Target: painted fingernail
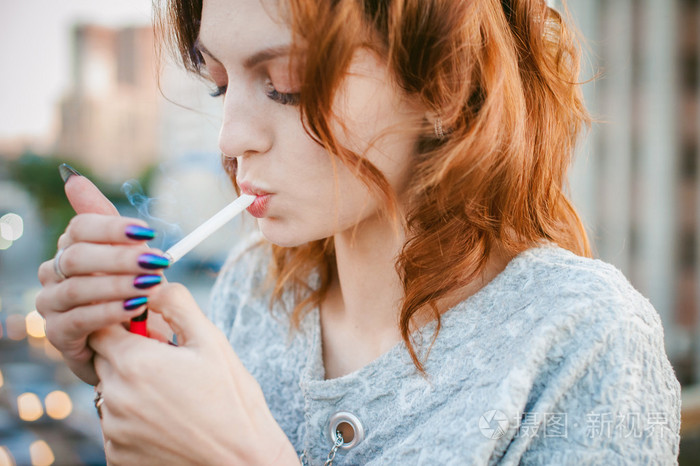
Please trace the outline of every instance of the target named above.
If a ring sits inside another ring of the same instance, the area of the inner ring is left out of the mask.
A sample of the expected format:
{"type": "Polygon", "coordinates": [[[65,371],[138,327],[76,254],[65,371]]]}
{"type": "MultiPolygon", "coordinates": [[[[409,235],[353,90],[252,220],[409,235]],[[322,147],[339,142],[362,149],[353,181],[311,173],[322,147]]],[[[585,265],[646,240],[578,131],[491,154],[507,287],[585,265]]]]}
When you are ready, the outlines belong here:
{"type": "Polygon", "coordinates": [[[61,177],[64,183],[65,184],[70,177],[74,175],[81,176],[82,176],[79,172],[69,165],[65,163],[62,163],[58,168],[61,177]]]}
{"type": "Polygon", "coordinates": [[[144,275],[140,275],[135,278],[133,283],[134,287],[141,289],[149,288],[157,285],[162,282],[162,276],[158,275],[153,275],[148,274],[144,275]]]}
{"type": "Polygon", "coordinates": [[[138,264],[143,268],[148,269],[158,269],[167,268],[170,264],[169,260],[166,257],[150,253],[146,253],[139,256],[138,260],[138,264]]]}
{"type": "Polygon", "coordinates": [[[138,225],[127,225],[125,232],[126,236],[132,239],[137,240],[151,240],[155,238],[156,234],[154,230],[150,228],[145,227],[138,225]]]}
{"type": "Polygon", "coordinates": [[[142,297],[137,297],[128,299],[124,301],[123,306],[124,310],[133,310],[138,308],[144,305],[148,302],[148,298],[144,296],[140,296],[142,297]]]}

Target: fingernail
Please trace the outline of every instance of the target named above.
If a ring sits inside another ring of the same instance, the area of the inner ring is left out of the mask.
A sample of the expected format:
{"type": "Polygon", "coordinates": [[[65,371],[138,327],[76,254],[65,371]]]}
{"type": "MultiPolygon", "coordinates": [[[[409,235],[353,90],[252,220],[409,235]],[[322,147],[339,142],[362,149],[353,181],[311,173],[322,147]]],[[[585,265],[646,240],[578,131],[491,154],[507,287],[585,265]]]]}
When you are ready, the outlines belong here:
{"type": "Polygon", "coordinates": [[[148,298],[144,296],[140,296],[142,297],[137,297],[128,299],[124,301],[123,306],[124,310],[133,310],[138,308],[144,305],[148,302],[148,298]]]}
{"type": "Polygon", "coordinates": [[[134,287],[141,289],[149,288],[160,284],[162,280],[162,276],[158,275],[151,275],[148,274],[144,275],[140,275],[135,278],[133,283],[134,287]]]}
{"type": "Polygon", "coordinates": [[[154,254],[146,253],[139,256],[138,260],[138,264],[142,267],[146,269],[158,269],[167,268],[170,264],[169,260],[165,257],[154,254]]]}
{"type": "Polygon", "coordinates": [[[132,239],[137,240],[151,240],[155,238],[156,234],[154,230],[150,228],[145,227],[138,225],[127,225],[125,232],[126,236],[132,239]]]}
{"type": "Polygon", "coordinates": [[[70,177],[74,175],[81,176],[82,176],[79,172],[69,165],[65,163],[62,163],[58,168],[61,177],[64,183],[65,184],[70,177]]]}

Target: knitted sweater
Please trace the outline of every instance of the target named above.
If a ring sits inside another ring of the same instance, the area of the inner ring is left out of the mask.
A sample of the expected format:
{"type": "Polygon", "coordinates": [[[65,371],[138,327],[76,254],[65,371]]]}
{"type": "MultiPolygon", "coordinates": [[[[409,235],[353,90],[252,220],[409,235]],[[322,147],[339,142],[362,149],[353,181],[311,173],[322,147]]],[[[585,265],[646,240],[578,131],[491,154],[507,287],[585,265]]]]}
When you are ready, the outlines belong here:
{"type": "MultiPolygon", "coordinates": [[[[337,450],[335,465],[422,465],[551,464],[556,465],[677,464],[680,436],[680,387],[664,349],[664,336],[658,313],[615,267],[601,261],[581,257],[550,244],[521,252],[489,284],[442,315],[442,327],[425,361],[426,376],[417,372],[402,342],[359,370],[337,378],[325,380],[318,308],[306,315],[299,330],[291,331],[286,312],[293,307],[287,294],[283,304],[269,309],[270,291],[263,288],[270,253],[267,245],[233,251],[213,290],[209,317],[228,337],[236,353],[261,386],[272,414],[307,464],[322,466],[333,446],[331,435],[338,421],[352,425],[354,446],[337,450]]],[[[435,331],[435,321],[414,334],[422,349],[429,347],[435,331]]]]}

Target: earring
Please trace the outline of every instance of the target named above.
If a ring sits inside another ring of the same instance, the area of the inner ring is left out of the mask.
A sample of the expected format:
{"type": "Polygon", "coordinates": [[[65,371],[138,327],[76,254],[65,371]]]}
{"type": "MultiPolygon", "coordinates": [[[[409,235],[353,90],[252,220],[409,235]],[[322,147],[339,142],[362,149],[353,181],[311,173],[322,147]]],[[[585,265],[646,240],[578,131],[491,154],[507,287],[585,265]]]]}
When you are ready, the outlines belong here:
{"type": "Polygon", "coordinates": [[[438,116],[435,120],[434,123],[434,132],[437,138],[439,139],[443,139],[445,135],[443,129],[442,118],[438,116]]]}

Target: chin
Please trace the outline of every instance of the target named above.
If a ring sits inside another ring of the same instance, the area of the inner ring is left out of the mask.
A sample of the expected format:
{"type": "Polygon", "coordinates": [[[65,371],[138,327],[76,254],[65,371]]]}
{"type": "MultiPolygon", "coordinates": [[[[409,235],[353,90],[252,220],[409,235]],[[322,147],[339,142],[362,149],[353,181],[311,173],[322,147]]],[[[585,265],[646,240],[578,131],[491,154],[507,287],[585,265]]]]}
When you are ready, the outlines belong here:
{"type": "Polygon", "coordinates": [[[281,247],[288,247],[288,248],[300,246],[316,240],[325,238],[325,236],[314,235],[311,231],[291,225],[279,219],[259,218],[257,222],[258,227],[263,237],[271,243],[281,247]]]}

